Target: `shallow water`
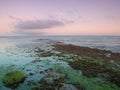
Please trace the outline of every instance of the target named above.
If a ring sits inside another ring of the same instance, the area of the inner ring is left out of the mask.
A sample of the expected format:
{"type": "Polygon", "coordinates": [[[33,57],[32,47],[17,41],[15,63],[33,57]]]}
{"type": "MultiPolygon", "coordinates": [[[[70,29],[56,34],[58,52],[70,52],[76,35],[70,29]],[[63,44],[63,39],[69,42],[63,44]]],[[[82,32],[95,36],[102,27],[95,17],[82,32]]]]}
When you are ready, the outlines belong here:
{"type": "MultiPolygon", "coordinates": [[[[58,57],[53,57],[55,56],[49,57],[40,57],[42,58],[37,57],[34,51],[35,49],[39,47],[41,49],[45,51],[50,51],[52,48],[53,43],[55,43],[55,41],[44,39],[46,40],[36,40],[40,38],[36,37],[38,38],[34,37],[21,37],[17,38],[13,37],[6,37],[4,38],[0,38],[0,66],[4,68],[6,68],[8,66],[14,66],[14,70],[21,70],[26,74],[27,78],[24,83],[23,85],[26,86],[28,83],[29,82],[35,83],[40,81],[40,80],[44,75],[44,73],[39,73],[42,72],[47,69],[52,67],[51,65],[55,63],[55,64],[59,63],[57,64],[64,64],[62,65],[67,66],[67,64],[66,62],[58,61],[58,57]],[[37,60],[40,59],[41,61],[36,63],[32,63],[33,60],[37,60]],[[34,74],[35,75],[30,75],[30,73],[34,74]]],[[[12,90],[8,88],[7,88],[2,85],[2,90],[12,90]]],[[[2,71],[2,69],[0,68],[3,73],[1,76],[2,77],[2,75],[4,75],[9,71],[2,71]]],[[[22,86],[15,89],[17,90],[21,89],[22,86]]],[[[0,83],[1,81],[0,85],[2,84],[1,80],[3,80],[1,79],[3,78],[0,78],[0,83]]]]}

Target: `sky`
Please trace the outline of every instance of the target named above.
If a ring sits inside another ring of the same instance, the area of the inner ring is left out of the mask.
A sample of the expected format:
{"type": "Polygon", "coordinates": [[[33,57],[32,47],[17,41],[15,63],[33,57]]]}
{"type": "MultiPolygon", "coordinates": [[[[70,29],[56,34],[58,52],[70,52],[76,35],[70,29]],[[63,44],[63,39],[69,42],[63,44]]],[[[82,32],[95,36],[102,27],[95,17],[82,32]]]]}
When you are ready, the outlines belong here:
{"type": "Polygon", "coordinates": [[[120,0],[0,0],[0,35],[120,35],[120,0]]]}

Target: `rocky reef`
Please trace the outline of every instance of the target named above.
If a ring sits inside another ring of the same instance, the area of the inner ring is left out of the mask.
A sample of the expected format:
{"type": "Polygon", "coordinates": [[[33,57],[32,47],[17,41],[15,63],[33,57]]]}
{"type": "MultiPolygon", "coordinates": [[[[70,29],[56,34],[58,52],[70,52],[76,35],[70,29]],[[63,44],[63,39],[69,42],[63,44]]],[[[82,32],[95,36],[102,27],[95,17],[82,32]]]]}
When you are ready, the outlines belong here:
{"type": "Polygon", "coordinates": [[[13,70],[4,75],[3,74],[2,81],[3,83],[6,87],[14,89],[19,90],[19,84],[25,80],[25,81],[22,85],[24,86],[23,90],[119,90],[120,88],[120,53],[114,53],[110,51],[105,50],[101,50],[92,48],[77,46],[69,44],[59,43],[58,43],[54,45],[52,50],[44,50],[39,48],[35,48],[34,53],[35,58],[23,67],[21,68],[16,69],[21,71],[15,71],[13,70]],[[24,78],[28,77],[27,78],[27,79],[24,78]]]}
{"type": "Polygon", "coordinates": [[[44,89],[45,88],[47,90],[55,90],[59,89],[62,85],[62,83],[63,83],[65,78],[65,74],[59,73],[57,73],[57,72],[53,70],[49,70],[45,76],[40,82],[40,83],[44,89]]]}
{"type": "Polygon", "coordinates": [[[65,75],[64,72],[59,72],[54,69],[49,69],[48,71],[47,69],[46,75],[40,80],[39,85],[40,86],[32,88],[32,90],[85,90],[85,88],[78,83],[77,84],[69,83],[65,83],[65,79],[67,79],[66,73],[65,75]]]}
{"type": "Polygon", "coordinates": [[[69,44],[70,45],[64,44],[57,44],[54,46],[56,51],[57,50],[61,52],[62,52],[61,57],[63,56],[65,59],[65,61],[67,61],[71,67],[77,70],[81,70],[84,76],[91,77],[95,77],[104,79],[116,84],[116,85],[120,86],[120,53],[114,53],[110,51],[105,50],[101,50],[92,48],[77,46],[69,44]],[[69,54],[70,57],[65,57],[65,54],[69,54]],[[73,54],[72,56],[70,55],[73,54]]]}

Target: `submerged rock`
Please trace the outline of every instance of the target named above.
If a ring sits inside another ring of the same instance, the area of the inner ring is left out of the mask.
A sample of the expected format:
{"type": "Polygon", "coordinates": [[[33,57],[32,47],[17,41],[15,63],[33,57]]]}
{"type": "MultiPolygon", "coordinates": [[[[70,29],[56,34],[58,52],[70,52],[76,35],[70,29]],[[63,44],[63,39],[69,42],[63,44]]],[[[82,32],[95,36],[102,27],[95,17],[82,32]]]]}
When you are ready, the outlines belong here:
{"type": "Polygon", "coordinates": [[[3,79],[2,80],[3,84],[8,87],[12,88],[16,88],[18,85],[24,81],[26,77],[23,72],[19,71],[13,71],[8,73],[7,73],[3,79]]]}
{"type": "Polygon", "coordinates": [[[40,62],[42,60],[33,60],[32,63],[40,62]]]}
{"type": "Polygon", "coordinates": [[[63,84],[63,86],[58,90],[78,90],[76,87],[71,84],[63,84]]]}

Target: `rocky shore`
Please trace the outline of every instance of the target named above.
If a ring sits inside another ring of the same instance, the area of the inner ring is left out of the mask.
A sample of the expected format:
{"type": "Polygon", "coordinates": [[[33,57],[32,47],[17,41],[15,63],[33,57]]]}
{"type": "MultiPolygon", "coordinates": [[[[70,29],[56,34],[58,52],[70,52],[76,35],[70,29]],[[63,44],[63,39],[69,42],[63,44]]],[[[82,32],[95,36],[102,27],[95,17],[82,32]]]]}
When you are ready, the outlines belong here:
{"type": "Polygon", "coordinates": [[[106,50],[100,50],[98,49],[85,47],[77,46],[69,44],[70,45],[64,44],[57,44],[53,47],[55,47],[55,49],[63,53],[60,55],[69,54],[73,54],[75,55],[68,58],[70,60],[66,60],[72,68],[76,69],[77,70],[82,70],[83,74],[84,75],[88,77],[96,77],[101,78],[105,80],[107,80],[114,83],[119,86],[120,86],[120,53],[114,53],[110,51],[106,50]]]}
{"type": "Polygon", "coordinates": [[[35,48],[33,52],[34,52],[34,57],[36,57],[35,59],[31,61],[23,67],[22,67],[18,70],[14,69],[5,74],[2,80],[3,85],[9,88],[19,90],[20,85],[23,84],[24,88],[22,87],[23,89],[28,90],[119,90],[120,88],[120,53],[114,53],[110,51],[105,50],[101,50],[93,48],[84,47],[61,43],[56,43],[51,47],[53,48],[45,50],[41,48],[35,48]]]}

